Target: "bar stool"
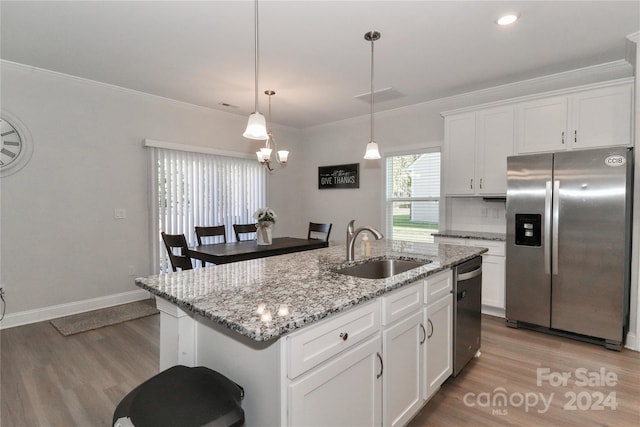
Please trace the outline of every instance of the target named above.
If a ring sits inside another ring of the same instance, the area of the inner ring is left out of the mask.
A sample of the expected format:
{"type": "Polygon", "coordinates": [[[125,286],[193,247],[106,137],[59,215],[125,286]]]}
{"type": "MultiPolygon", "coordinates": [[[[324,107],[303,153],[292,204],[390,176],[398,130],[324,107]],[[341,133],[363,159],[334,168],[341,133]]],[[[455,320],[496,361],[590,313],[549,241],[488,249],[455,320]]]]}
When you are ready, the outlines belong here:
{"type": "Polygon", "coordinates": [[[241,402],[244,396],[244,389],[220,373],[205,367],[189,367],[177,365],[159,373],[137,387],[124,397],[115,410],[112,421],[113,427],[198,427],[202,426],[239,427],[243,425],[245,420],[241,402]]]}

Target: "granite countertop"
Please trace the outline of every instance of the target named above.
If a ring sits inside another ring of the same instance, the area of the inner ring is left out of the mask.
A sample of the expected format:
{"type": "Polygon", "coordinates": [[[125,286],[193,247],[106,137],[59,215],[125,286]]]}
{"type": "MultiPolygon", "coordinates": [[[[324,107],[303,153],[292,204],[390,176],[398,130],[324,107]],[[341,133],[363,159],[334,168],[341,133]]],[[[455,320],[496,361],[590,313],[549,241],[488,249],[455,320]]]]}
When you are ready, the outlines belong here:
{"type": "Polygon", "coordinates": [[[152,276],[135,280],[136,285],[178,306],[182,309],[203,316],[255,341],[267,341],[379,296],[390,291],[456,265],[487,251],[486,248],[453,245],[416,243],[403,241],[382,240],[371,242],[371,258],[386,256],[431,261],[425,265],[385,279],[366,279],[349,276],[335,272],[337,268],[362,262],[361,248],[356,249],[355,263],[345,263],[345,245],[283,255],[152,276]]]}
{"type": "Polygon", "coordinates": [[[471,239],[483,240],[498,241],[506,241],[506,233],[484,232],[469,231],[455,230],[445,230],[445,231],[434,233],[433,236],[440,237],[460,238],[471,239]]]}

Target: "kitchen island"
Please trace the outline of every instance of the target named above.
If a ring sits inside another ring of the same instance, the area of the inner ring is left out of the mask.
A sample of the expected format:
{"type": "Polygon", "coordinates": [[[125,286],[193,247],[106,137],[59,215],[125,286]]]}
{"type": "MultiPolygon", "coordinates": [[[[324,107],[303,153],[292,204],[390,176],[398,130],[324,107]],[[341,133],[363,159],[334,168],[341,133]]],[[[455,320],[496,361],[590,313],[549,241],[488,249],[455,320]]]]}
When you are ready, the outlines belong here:
{"type": "MultiPolygon", "coordinates": [[[[392,296],[401,302],[417,298],[416,313],[423,313],[423,283],[433,277],[443,277],[451,282],[450,268],[482,253],[487,249],[467,246],[437,245],[384,240],[371,242],[369,258],[387,257],[426,261],[426,265],[383,279],[363,279],[335,272],[346,265],[344,245],[334,247],[135,279],[136,284],[156,295],[161,315],[160,370],[176,364],[208,366],[224,374],[244,387],[246,394],[243,404],[248,426],[302,424],[304,414],[317,423],[323,423],[323,415],[328,420],[346,420],[354,425],[381,425],[385,391],[382,384],[391,367],[385,371],[384,324],[396,325],[395,320],[386,320],[383,299],[392,296]],[[325,389],[320,388],[332,375],[343,380],[325,389]]],[[[424,343],[428,333],[423,321],[416,324],[417,341],[424,343]]],[[[363,262],[363,254],[356,250],[356,263],[363,262]]],[[[429,334],[434,335],[433,325],[429,325],[429,334]]]]}

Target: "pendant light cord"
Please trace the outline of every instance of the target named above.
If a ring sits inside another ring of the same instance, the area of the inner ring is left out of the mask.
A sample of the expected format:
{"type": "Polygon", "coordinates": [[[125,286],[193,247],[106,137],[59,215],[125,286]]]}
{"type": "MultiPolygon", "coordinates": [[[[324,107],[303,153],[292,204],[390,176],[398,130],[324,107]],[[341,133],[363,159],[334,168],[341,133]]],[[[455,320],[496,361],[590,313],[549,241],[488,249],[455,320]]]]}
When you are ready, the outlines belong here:
{"type": "Polygon", "coordinates": [[[370,141],[373,142],[374,132],[374,41],[372,38],[371,43],[371,118],[370,141]]]}
{"type": "Polygon", "coordinates": [[[258,0],[255,0],[254,4],[255,36],[255,69],[254,73],[255,83],[254,87],[255,97],[255,102],[254,104],[255,112],[259,112],[258,107],[258,84],[259,62],[259,41],[258,32],[259,34],[258,27],[258,0]]]}

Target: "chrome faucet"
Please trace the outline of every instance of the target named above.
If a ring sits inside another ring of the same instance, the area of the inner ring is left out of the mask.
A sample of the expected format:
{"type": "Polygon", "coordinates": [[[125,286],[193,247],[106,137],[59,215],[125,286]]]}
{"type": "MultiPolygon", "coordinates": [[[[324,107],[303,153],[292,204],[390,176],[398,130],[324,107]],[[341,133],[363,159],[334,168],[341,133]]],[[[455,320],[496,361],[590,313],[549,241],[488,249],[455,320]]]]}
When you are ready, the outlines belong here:
{"type": "Polygon", "coordinates": [[[354,260],[354,249],[356,237],[363,231],[368,231],[374,236],[376,240],[380,240],[384,237],[382,233],[371,227],[366,226],[355,229],[355,220],[351,220],[348,225],[347,229],[346,250],[346,259],[349,263],[354,260]]]}

